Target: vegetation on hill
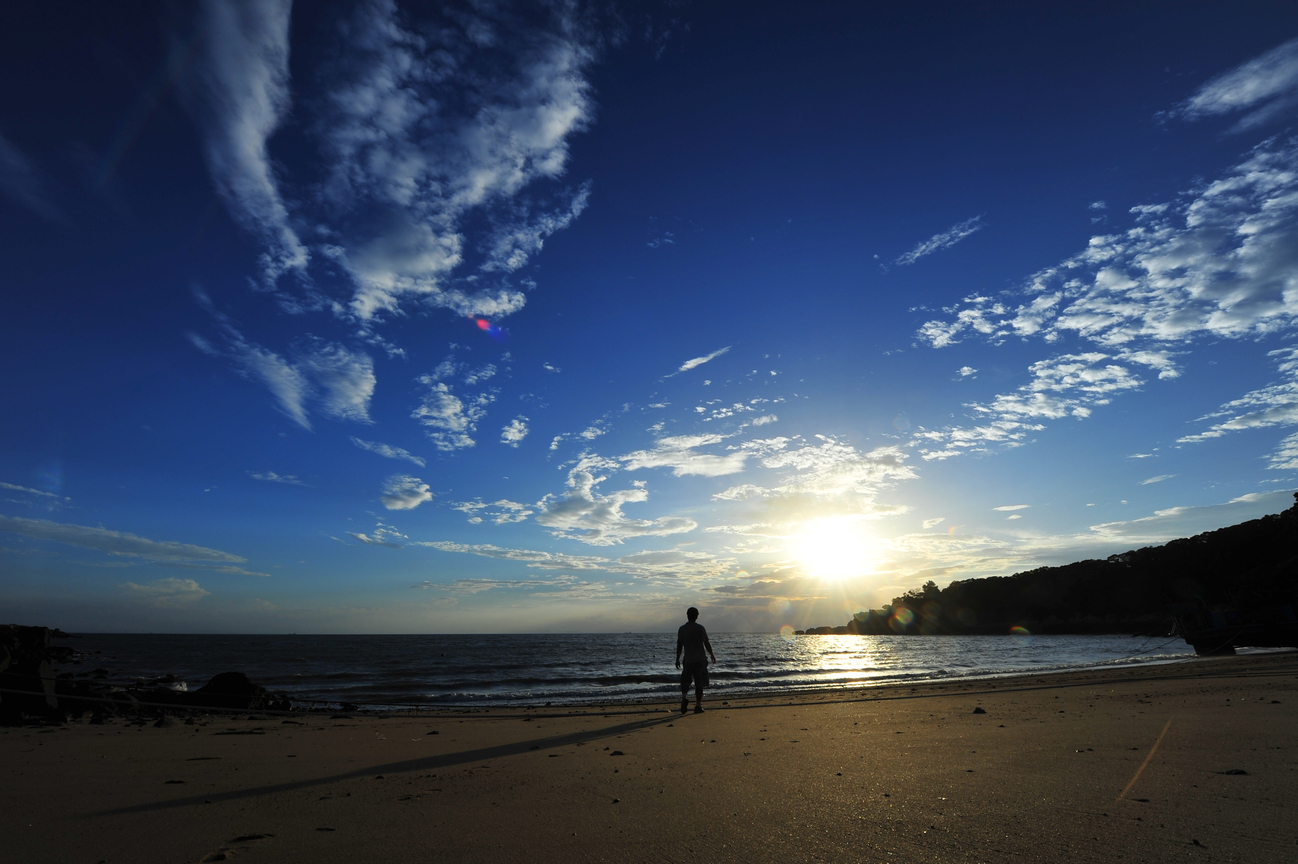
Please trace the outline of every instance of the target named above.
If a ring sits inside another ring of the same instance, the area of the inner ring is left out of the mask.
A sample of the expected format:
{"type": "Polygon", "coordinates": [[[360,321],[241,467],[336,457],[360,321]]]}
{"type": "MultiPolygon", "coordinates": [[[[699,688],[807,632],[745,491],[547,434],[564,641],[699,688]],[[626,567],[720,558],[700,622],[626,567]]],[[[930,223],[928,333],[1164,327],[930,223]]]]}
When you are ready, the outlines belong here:
{"type": "Polygon", "coordinates": [[[1225,605],[1298,605],[1298,502],[1286,511],[1211,532],[1119,554],[1100,560],[1086,560],[1056,567],[1043,567],[1009,576],[952,581],[945,589],[931,581],[894,599],[887,607],[857,613],[846,627],[808,629],[806,633],[837,632],[872,634],[1007,634],[1020,627],[1031,633],[1054,634],[1136,633],[1161,636],[1170,630],[1172,603],[1201,602],[1209,607],[1225,605]]]}

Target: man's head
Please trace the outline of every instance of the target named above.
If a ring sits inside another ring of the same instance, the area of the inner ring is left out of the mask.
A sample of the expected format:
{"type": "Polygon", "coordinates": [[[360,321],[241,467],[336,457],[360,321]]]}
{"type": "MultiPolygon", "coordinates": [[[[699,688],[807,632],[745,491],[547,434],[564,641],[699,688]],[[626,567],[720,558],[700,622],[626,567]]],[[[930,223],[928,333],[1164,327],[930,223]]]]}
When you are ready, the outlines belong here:
{"type": "Polygon", "coordinates": [[[698,609],[694,607],[690,607],[687,611],[687,617],[689,621],[693,622],[698,618],[699,614],[698,609]]]}

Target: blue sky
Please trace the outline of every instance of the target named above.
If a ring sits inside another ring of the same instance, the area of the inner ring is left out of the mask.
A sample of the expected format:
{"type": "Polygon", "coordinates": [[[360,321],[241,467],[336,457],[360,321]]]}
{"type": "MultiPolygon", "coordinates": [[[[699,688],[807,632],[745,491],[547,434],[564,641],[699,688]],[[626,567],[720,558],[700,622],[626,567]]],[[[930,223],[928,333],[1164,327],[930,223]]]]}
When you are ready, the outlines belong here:
{"type": "Polygon", "coordinates": [[[1298,9],[1288,4],[1014,6],[826,4],[443,4],[437,13],[390,4],[209,3],[107,7],[43,3],[4,10],[0,163],[4,423],[0,423],[0,606],[11,620],[98,631],[311,632],[654,631],[674,626],[693,603],[713,629],[751,631],[836,623],[913,587],[1107,555],[1285,510],[1298,480],[1298,9]]]}

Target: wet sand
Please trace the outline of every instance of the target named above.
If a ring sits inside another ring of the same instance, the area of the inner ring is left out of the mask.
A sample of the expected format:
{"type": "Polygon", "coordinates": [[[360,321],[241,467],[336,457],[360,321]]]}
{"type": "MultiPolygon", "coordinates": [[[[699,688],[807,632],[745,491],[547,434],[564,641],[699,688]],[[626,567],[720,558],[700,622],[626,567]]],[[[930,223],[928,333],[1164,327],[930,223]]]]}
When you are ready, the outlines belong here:
{"type": "Polygon", "coordinates": [[[0,862],[430,862],[677,862],[714,861],[1063,862],[1298,862],[1298,652],[1061,675],[712,702],[704,715],[679,715],[666,703],[625,714],[558,716],[555,708],[490,717],[479,714],[343,719],[210,716],[164,728],[113,723],[0,729],[0,862]]]}

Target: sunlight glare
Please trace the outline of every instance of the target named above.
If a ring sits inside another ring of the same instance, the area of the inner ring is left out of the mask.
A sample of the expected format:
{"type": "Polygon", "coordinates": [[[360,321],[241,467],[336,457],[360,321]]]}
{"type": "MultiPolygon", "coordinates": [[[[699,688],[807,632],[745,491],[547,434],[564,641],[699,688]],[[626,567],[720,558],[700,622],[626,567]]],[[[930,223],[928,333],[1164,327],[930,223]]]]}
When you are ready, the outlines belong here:
{"type": "Polygon", "coordinates": [[[790,538],[790,552],[805,569],[808,575],[822,579],[839,580],[862,576],[873,572],[880,559],[877,539],[860,524],[861,519],[853,517],[831,517],[812,520],[790,538]]]}

